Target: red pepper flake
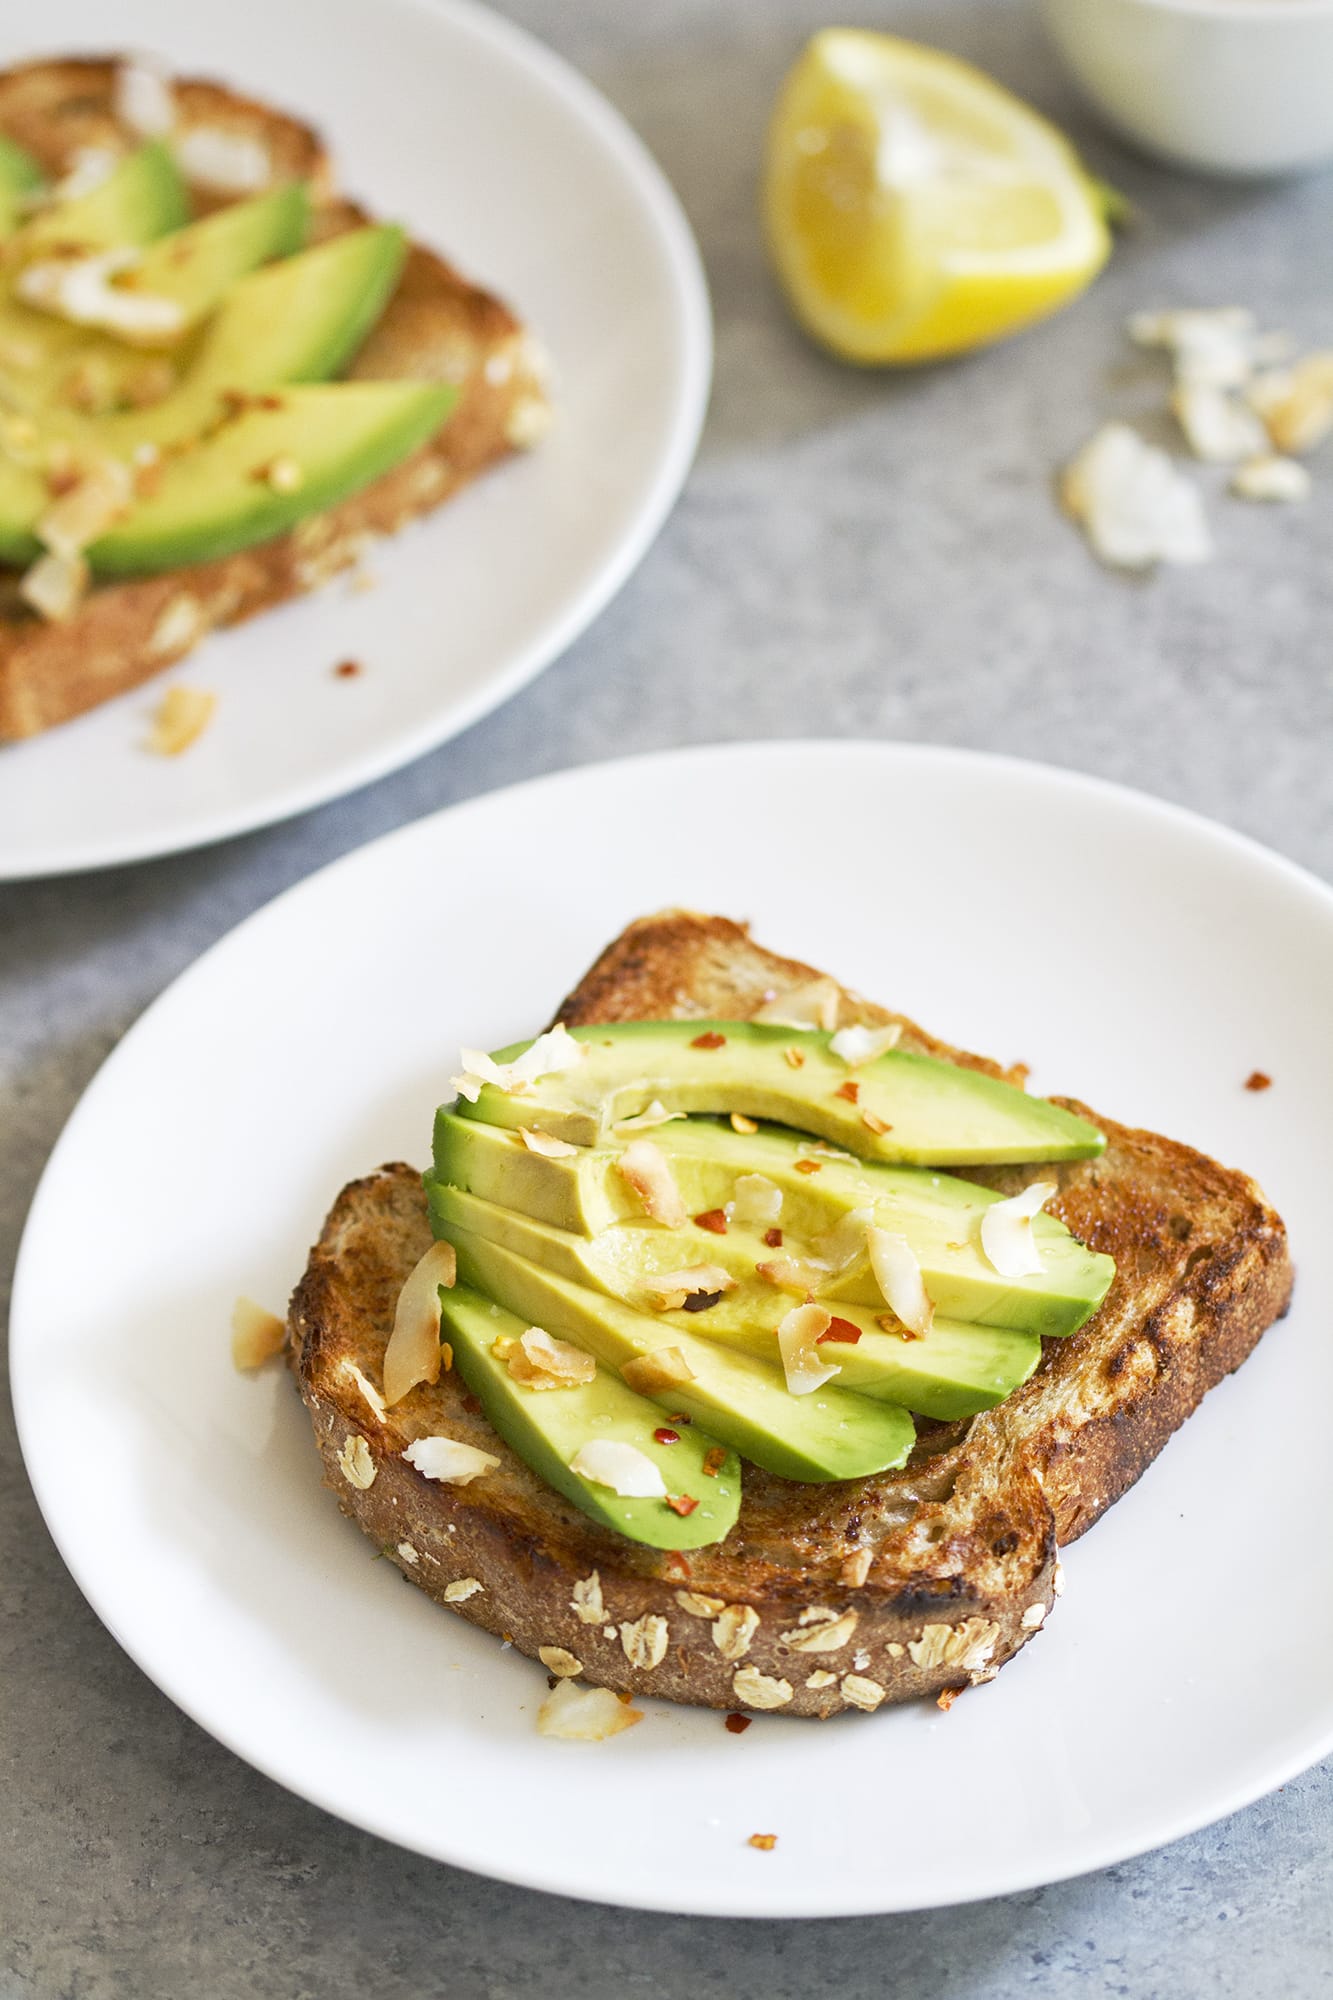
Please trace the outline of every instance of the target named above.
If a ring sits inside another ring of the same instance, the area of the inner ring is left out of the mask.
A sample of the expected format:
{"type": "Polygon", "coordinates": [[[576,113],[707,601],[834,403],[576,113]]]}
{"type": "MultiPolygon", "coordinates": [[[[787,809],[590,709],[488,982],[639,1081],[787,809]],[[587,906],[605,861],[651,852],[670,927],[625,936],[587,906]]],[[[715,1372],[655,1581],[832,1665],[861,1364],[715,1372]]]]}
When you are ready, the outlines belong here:
{"type": "Polygon", "coordinates": [[[715,1050],[725,1045],[726,1037],[715,1030],[709,1030],[701,1034],[690,1043],[691,1047],[703,1050],[715,1050]]]}
{"type": "Polygon", "coordinates": [[[679,1516],[685,1517],[691,1514],[699,1504],[697,1498],[687,1495],[666,1496],[666,1505],[679,1516]]]}
{"type": "Polygon", "coordinates": [[[716,1446],[711,1448],[705,1453],[702,1469],[706,1476],[716,1477],[726,1461],[727,1455],[726,1448],[716,1446]]]}
{"type": "Polygon", "coordinates": [[[45,475],[45,483],[49,494],[54,498],[60,498],[74,491],[81,483],[83,475],[76,467],[50,468],[45,475]]]}
{"type": "Polygon", "coordinates": [[[725,1235],[728,1230],[727,1217],[724,1208],[715,1208],[697,1214],[694,1218],[695,1225],[717,1235],[725,1235]]]}
{"type": "Polygon", "coordinates": [[[682,1413],[674,1413],[669,1416],[668,1422],[673,1426],[689,1426],[693,1420],[689,1415],[682,1413]]]}
{"type": "Polygon", "coordinates": [[[942,1711],[947,1713],[963,1690],[959,1688],[944,1688],[937,1697],[936,1705],[942,1711]]]}
{"type": "MultiPolygon", "coordinates": [[[[673,1551],[668,1554],[664,1567],[666,1574],[676,1580],[687,1583],[691,1580],[692,1574],[691,1566],[687,1558],[679,1552],[673,1551]]],[[[621,1698],[628,1700],[629,1695],[621,1698]]]]}
{"type": "Polygon", "coordinates": [[[653,1436],[655,1441],[663,1445],[671,1445],[680,1441],[678,1432],[671,1428],[664,1426],[654,1429],[653,1436]]]}
{"type": "Polygon", "coordinates": [[[780,1248],[784,1244],[783,1231],[777,1227],[772,1227],[765,1232],[763,1239],[766,1246],[773,1248],[780,1248]]]}
{"type": "Polygon", "coordinates": [[[1264,1091],[1270,1088],[1272,1084],[1272,1078],[1265,1072],[1255,1070],[1250,1074],[1245,1083],[1244,1087],[1247,1091],[1258,1092],[1264,1091]]]}
{"type": "Polygon", "coordinates": [[[842,1344],[856,1344],[861,1337],[862,1330],[852,1322],[844,1318],[835,1316],[823,1333],[817,1336],[816,1345],[830,1342],[842,1344]]]}
{"type": "Polygon", "coordinates": [[[814,1174],[821,1170],[822,1162],[815,1160],[798,1160],[795,1164],[795,1170],[807,1174],[814,1174]]]}
{"type": "Polygon", "coordinates": [[[478,1399],[469,1391],[465,1391],[461,1399],[463,1408],[470,1414],[479,1414],[481,1410],[481,1405],[478,1399]]]}
{"type": "Polygon", "coordinates": [[[748,1837],[748,1846],[763,1851],[770,1851],[776,1847],[778,1835],[774,1834],[754,1833],[748,1837]]]}
{"type": "Polygon", "coordinates": [[[832,1093],[837,1097],[845,1100],[853,1104],[857,1103],[859,1095],[859,1084],[851,1080],[846,1080],[832,1093]]]}
{"type": "Polygon", "coordinates": [[[359,676],[363,670],[359,662],[352,659],[345,659],[334,668],[335,676],[343,678],[351,678],[359,676]]]}
{"type": "Polygon", "coordinates": [[[744,1732],[750,1725],[752,1718],[741,1713],[733,1712],[727,1714],[724,1719],[724,1726],[729,1733],[738,1735],[744,1732]]]}

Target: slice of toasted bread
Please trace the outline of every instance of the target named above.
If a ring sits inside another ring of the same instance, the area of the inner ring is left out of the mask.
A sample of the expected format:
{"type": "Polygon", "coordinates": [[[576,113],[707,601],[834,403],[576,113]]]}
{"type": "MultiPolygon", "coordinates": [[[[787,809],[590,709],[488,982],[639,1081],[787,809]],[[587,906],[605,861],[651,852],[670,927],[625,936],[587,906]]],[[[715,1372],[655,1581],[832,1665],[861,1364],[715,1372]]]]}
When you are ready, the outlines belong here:
{"type": "MultiPolygon", "coordinates": [[[[431,250],[413,245],[396,291],[347,373],[363,379],[442,379],[460,386],[459,403],[436,437],[413,456],[339,505],[271,541],[227,558],[94,589],[68,621],[46,624],[21,602],[16,571],[0,572],[0,741],[35,735],[139,684],[183,657],[211,630],[240,621],[319,585],[357,560],[369,544],[444,502],[485,467],[538,438],[547,415],[543,355],[510,309],[490,293],[468,282],[431,250]]],[[[51,173],[63,173],[88,148],[123,150],[135,140],[115,116],[116,61],[107,58],[34,63],[0,73],[0,132],[33,151],[51,173]]],[[[274,179],[307,178],[316,204],[311,237],[319,240],[368,220],[362,209],[334,197],[332,167],[318,135],[295,120],[205,79],[179,79],[173,84],[183,129],[244,134],[267,148],[274,179]]],[[[200,208],[217,205],[209,190],[195,188],[200,208]]]]}
{"type": "MultiPolygon", "coordinates": [[[[1291,1273],[1283,1224],[1253,1182],[1183,1145],[1090,1114],[1109,1139],[1102,1159],[1041,1169],[1060,1186],[1050,1208],[1090,1245],[1117,1258],[1117,1277],[1105,1304],[1078,1334],[1046,1342],[1038,1372],[1003,1404],[961,1426],[920,1425],[917,1449],[904,1471],[826,1486],[791,1484],[746,1465],[741,1518],[725,1542],[684,1556],[653,1551],[598,1528],[546,1486],[496,1437],[455,1372],[382,1414],[375,1395],[399,1286],[431,1239],[418,1178],[407,1166],[387,1167],[339,1196],[291,1304],[290,1355],[338,1501],[423,1590],[529,1653],[563,1647],[592,1683],[711,1706],[822,1716],[986,1681],[1041,1625],[1058,1589],[1057,1546],[1080,1535],[1137,1478],[1209,1388],[1241,1362],[1290,1297],[1291,1273]],[[464,1488],[430,1483],[400,1456],[411,1439],[435,1431],[485,1446],[501,1467],[464,1488]],[[354,1439],[365,1439],[369,1460],[347,1456],[354,1439]],[[359,1461],[375,1468],[369,1487],[356,1480],[359,1461]]],[[[762,950],[740,924],[674,911],[630,925],[559,1009],[565,1023],[674,1017],[749,1018],[772,994],[816,977],[811,968],[762,950]]],[[[903,1046],[1004,1075],[999,1065],[945,1045],[910,1022],[843,991],[839,1023],[903,1020],[903,1046]]],[[[1032,1177],[1029,1169],[971,1170],[985,1184],[1014,1190],[1032,1177]]]]}

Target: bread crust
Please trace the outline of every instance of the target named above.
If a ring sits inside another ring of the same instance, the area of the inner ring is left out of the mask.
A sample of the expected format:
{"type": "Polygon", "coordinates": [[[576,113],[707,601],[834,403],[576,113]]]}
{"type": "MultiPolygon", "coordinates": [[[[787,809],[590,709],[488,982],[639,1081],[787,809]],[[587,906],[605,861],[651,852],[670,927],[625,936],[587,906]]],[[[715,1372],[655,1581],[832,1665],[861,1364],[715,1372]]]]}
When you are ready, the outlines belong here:
{"type": "MultiPolygon", "coordinates": [[[[388,1166],[339,1195],[291,1304],[289,1354],[338,1502],[420,1588],[527,1653],[563,1647],[591,1683],[723,1709],[772,1705],[785,1714],[827,1716],[984,1682],[1040,1627],[1056,1596],[1057,1546],[1080,1535],[1141,1473],[1208,1389],[1242,1360],[1289,1299],[1291,1273],[1283,1224],[1250,1180],[1177,1143],[1097,1118],[1110,1143],[1102,1160],[1041,1169],[1060,1181],[1052,1207],[1086,1242],[1117,1257],[1117,1278],[1103,1307],[1078,1334],[1046,1342],[1039,1371],[1003,1404],[961,1426],[921,1425],[917,1452],[903,1471],[824,1486],[788,1483],[747,1464],[740,1520],[723,1543],[682,1555],[650,1550],[597,1527],[532,1474],[492,1430],[454,1371],[378,1415],[351,1369],[376,1385],[399,1286],[431,1239],[419,1177],[405,1165],[388,1166]],[[484,1446],[502,1464],[465,1488],[427,1482],[400,1455],[412,1438],[436,1431],[484,1446]],[[352,1484],[340,1455],[351,1437],[364,1438],[376,1473],[368,1489],[352,1484]],[[473,1578],[481,1588],[459,1601],[448,1587],[473,1578]]],[[[737,923],[673,911],[629,926],[559,1009],[566,1023],[695,1015],[747,1019],[771,993],[815,976],[812,967],[762,951],[737,923]]],[[[841,1022],[903,1020],[903,1045],[1004,1074],[997,1063],[950,1048],[912,1023],[844,991],[841,1022]]],[[[1017,1188],[1031,1170],[973,1171],[990,1186],[1017,1188]]]]}
{"type": "MultiPolygon", "coordinates": [[[[242,621],[319,586],[360,559],[370,544],[451,499],[474,476],[536,437],[546,404],[542,355],[510,308],[425,247],[414,243],[385,311],[346,372],[351,378],[444,380],[458,385],[460,401],[429,444],[339,505],[304,521],[289,533],[227,558],[94,588],[75,615],[63,623],[44,623],[18,599],[16,572],[0,572],[0,741],[22,739],[62,723],[148,680],[188,654],[209,631],[242,621]]],[[[112,104],[116,61],[98,57],[29,64],[0,73],[0,130],[37,154],[49,172],[65,172],[81,147],[126,144],[112,104]]],[[[205,78],[173,81],[184,123],[252,133],[268,146],[276,177],[309,179],[316,204],[311,240],[322,240],[370,220],[362,208],[334,196],[332,167],[319,137],[309,126],[205,78]]]]}

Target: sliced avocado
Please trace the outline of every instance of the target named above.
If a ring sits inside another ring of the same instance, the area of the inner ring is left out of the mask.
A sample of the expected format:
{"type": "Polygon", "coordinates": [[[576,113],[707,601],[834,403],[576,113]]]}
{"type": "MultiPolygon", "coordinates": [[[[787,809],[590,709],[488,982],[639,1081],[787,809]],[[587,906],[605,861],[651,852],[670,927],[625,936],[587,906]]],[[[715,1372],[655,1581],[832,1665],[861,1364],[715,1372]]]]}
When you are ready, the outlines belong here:
{"type": "Polygon", "coordinates": [[[530,1323],[584,1347],[612,1370],[664,1346],[679,1350],[694,1376],[650,1396],[669,1412],[679,1411],[750,1461],[785,1478],[807,1482],[851,1479],[902,1465],[916,1438],[911,1418],[900,1408],[828,1386],[798,1398],[788,1391],[779,1367],[672,1327],[561,1277],[452,1222],[444,1230],[457,1251],[460,1280],[530,1323]]]}
{"type": "Polygon", "coordinates": [[[87,192],[43,209],[26,223],[13,239],[12,250],[25,264],[56,249],[92,253],[118,247],[150,243],[167,232],[181,228],[189,221],[189,202],[185,183],[167,146],[152,141],[123,158],[103,181],[87,192]]]}
{"type": "MultiPolygon", "coordinates": [[[[1104,1151],[1105,1137],[1073,1113],[982,1072],[896,1048],[853,1069],[830,1050],[830,1034],[747,1022],[688,1020],[591,1025],[570,1031],[589,1051],[581,1065],[540,1078],[516,1094],[486,1083],[474,1104],[460,1098],[458,1113],[503,1126],[533,1126],[572,1143],[593,1146],[608,1140],[617,1122],[641,1114],[656,1100],[668,1111],[744,1114],[812,1133],[858,1156],[902,1164],[935,1165],[1034,1162],[1090,1157],[1104,1151]]],[[[527,1043],[497,1053],[500,1064],[513,1061],[527,1043]]]]}
{"type": "Polygon", "coordinates": [[[311,513],[331,506],[402,460],[434,434],[452,407],[457,392],[446,385],[402,381],[301,387],[283,391],[274,408],[247,408],[214,436],[168,460],[159,487],[133,506],[125,521],[92,544],[87,553],[95,576],[116,577],[155,572],[222,557],[272,538],[311,513]],[[274,469],[291,466],[300,482],[289,491],[274,469]]]}
{"type": "MultiPolygon", "coordinates": [[[[618,1224],[592,1239],[565,1233],[426,1177],[433,1228],[449,1236],[459,1226],[576,1285],[601,1292],[645,1315],[662,1335],[669,1328],[776,1362],[778,1324],[799,1298],[756,1276],[756,1265],[771,1255],[758,1238],[736,1230],[723,1240],[702,1230],[671,1231],[645,1224],[618,1224]],[[711,1262],[735,1277],[736,1285],[701,1311],[653,1309],[649,1289],[653,1276],[711,1262]]],[[[838,1387],[889,1401],[926,1416],[949,1422],[994,1406],[1029,1377],[1040,1359],[1041,1343],[1037,1336],[998,1327],[969,1326],[937,1315],[929,1333],[917,1339],[883,1331],[876,1319],[885,1309],[821,1297],[819,1303],[858,1331],[858,1340],[827,1343],[826,1359],[840,1369],[838,1387]]]]}
{"type": "Polygon", "coordinates": [[[441,1292],[443,1327],[453,1349],[454,1363],[495,1429],[533,1470],[593,1520],[636,1541],[663,1549],[692,1549],[723,1540],[738,1516],[741,1494],[741,1466],[729,1451],[711,1475],[703,1469],[707,1453],[716,1449],[713,1438],[692,1424],[665,1428],[659,1406],[629,1388],[615,1373],[601,1366],[592,1384],[540,1391],[520,1386],[492,1351],[497,1340],[520,1338],[529,1324],[466,1286],[441,1292]],[[571,1470],[571,1463],[583,1445],[599,1439],[629,1443],[658,1466],[670,1497],[697,1503],[691,1512],[679,1513],[662,1498],[628,1498],[571,1470]]]}
{"type": "MultiPolygon", "coordinates": [[[[725,1212],[741,1176],[760,1175],[781,1193],[780,1223],[787,1253],[819,1256],[822,1239],[854,1210],[871,1210],[877,1225],[904,1234],[917,1254],[929,1296],[944,1316],[1051,1336],[1075,1331],[1101,1303],[1114,1277],[1114,1260],[1085,1248],[1058,1219],[1042,1212],[1033,1225],[1044,1268],[1033,1275],[1004,1279],[980,1250],[980,1219],[1001,1196],[970,1181],[920,1168],[896,1167],[816,1153],[798,1134],[777,1126],[739,1135],[726,1122],[699,1117],[675,1120],[647,1134],[666,1157],[689,1214],[725,1212]]],[[[642,1220],[642,1204],[616,1167],[631,1136],[554,1159],[529,1151],[515,1131],[460,1117],[446,1107],[436,1115],[434,1170],[438,1179],[562,1229],[594,1237],[617,1221],[642,1220]]],[[[879,1291],[863,1257],[830,1292],[830,1296],[875,1306],[879,1291]]]]}
{"type": "Polygon", "coordinates": [[[185,314],[182,331],[215,310],[241,278],[274,258],[287,257],[302,248],[309,222],[309,196],[303,184],[292,182],[249,199],[227,205],[208,216],[153,242],[119,283],[131,291],[173,299],[185,314]]]}
{"type": "Polygon", "coordinates": [[[5,136],[0,135],[0,237],[8,237],[18,227],[23,213],[23,199],[40,187],[45,177],[39,162],[23,148],[5,136]]]}

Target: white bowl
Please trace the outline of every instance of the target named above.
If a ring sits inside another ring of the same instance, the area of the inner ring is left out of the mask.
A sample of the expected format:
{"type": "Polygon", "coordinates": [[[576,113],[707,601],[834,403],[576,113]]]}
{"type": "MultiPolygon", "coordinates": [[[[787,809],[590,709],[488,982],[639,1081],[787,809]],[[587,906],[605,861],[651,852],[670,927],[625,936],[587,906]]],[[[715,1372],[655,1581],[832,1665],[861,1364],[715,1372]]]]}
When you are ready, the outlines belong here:
{"type": "Polygon", "coordinates": [[[1048,27],[1071,72],[1110,122],[1132,141],[1169,160],[1216,174],[1242,176],[1287,172],[1333,158],[1333,0],[1041,0],[1048,27]]]}

